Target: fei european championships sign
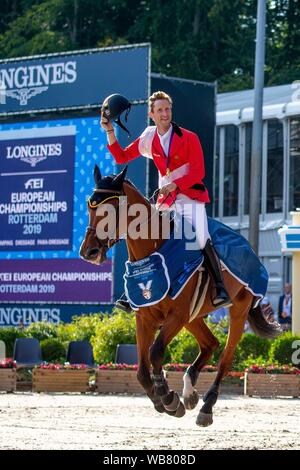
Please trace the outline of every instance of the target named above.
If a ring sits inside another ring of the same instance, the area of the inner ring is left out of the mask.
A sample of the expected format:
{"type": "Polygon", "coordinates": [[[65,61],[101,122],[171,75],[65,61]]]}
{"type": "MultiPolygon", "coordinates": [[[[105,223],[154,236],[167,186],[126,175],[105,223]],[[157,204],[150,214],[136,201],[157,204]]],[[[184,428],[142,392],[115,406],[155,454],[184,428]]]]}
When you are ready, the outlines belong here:
{"type": "Polygon", "coordinates": [[[0,61],[0,115],[46,110],[66,109],[98,106],[107,95],[111,94],[111,90],[124,94],[130,101],[144,102],[148,95],[147,71],[149,67],[149,45],[141,44],[134,47],[125,46],[116,48],[98,49],[83,52],[46,55],[37,57],[0,61]]]}

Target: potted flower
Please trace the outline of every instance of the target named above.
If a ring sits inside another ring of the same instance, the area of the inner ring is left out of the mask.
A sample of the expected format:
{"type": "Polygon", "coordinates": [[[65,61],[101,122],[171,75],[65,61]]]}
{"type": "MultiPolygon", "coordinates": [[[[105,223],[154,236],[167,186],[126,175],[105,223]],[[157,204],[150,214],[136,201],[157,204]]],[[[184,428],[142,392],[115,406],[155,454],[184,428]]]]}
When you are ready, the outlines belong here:
{"type": "Polygon", "coordinates": [[[268,365],[257,365],[255,364],[245,369],[244,394],[251,396],[272,397],[283,396],[300,397],[300,369],[289,365],[278,365],[274,364],[268,365]]]}
{"type": "Polygon", "coordinates": [[[69,364],[43,363],[33,369],[33,392],[80,392],[82,393],[90,391],[89,381],[90,373],[90,369],[84,364],[69,364]]]}
{"type": "Polygon", "coordinates": [[[14,359],[5,359],[0,361],[0,391],[12,392],[16,390],[16,365],[15,361],[12,360],[14,359]]]}

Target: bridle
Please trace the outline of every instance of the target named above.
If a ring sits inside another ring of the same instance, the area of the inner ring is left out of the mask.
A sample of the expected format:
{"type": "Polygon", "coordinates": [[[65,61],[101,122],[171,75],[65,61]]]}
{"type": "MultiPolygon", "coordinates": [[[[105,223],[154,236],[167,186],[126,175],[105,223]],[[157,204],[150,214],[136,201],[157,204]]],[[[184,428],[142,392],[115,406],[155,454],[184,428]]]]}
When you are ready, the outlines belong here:
{"type": "MultiPolygon", "coordinates": [[[[92,225],[89,224],[86,229],[86,233],[94,233],[99,244],[101,249],[102,247],[106,251],[111,248],[121,240],[121,238],[115,239],[117,238],[111,238],[109,234],[106,241],[99,239],[96,234],[96,228],[92,225]]],[[[124,195],[124,192],[116,190],[102,189],[94,188],[93,193],[112,193],[113,195],[108,197],[101,201],[97,204],[90,203],[90,197],[88,200],[88,205],[90,209],[95,210],[98,206],[103,204],[107,201],[111,199],[117,198],[119,199],[121,195],[124,195]]],[[[119,217],[120,203],[116,208],[116,227],[118,227],[119,221],[119,217]]]]}
{"type": "MultiPolygon", "coordinates": [[[[89,208],[93,210],[107,201],[115,198],[119,199],[121,195],[126,195],[123,191],[118,190],[102,189],[94,188],[93,193],[112,193],[112,196],[109,196],[102,201],[101,200],[98,204],[90,202],[90,197],[88,200],[88,204],[89,208]]],[[[96,228],[92,225],[89,224],[86,229],[86,233],[94,233],[101,248],[107,251],[115,245],[122,240],[122,236],[116,239],[109,236],[106,241],[103,241],[96,236],[96,228]]],[[[116,208],[117,213],[116,214],[116,228],[119,224],[120,210],[120,206],[124,204],[120,204],[116,208]]],[[[159,193],[160,189],[157,189],[148,200],[149,204],[153,199],[155,202],[155,196],[159,193]]],[[[140,224],[149,222],[149,221],[149,218],[140,224]]],[[[160,205],[160,206],[165,202],[163,200],[160,205]]],[[[170,195],[166,195],[166,199],[167,197],[170,195]]],[[[151,216],[150,221],[151,219],[154,216],[151,216]]]]}

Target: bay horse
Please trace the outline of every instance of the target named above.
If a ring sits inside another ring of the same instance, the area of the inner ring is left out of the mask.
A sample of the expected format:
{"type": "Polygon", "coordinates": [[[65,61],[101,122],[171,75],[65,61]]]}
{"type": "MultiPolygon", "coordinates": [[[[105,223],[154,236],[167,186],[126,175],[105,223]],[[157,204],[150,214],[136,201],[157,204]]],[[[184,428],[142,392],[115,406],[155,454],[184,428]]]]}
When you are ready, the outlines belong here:
{"type": "MultiPolygon", "coordinates": [[[[181,418],[187,409],[195,408],[199,399],[195,386],[200,372],[220,344],[204,321],[205,316],[216,309],[211,300],[214,283],[210,280],[203,304],[196,316],[190,322],[190,302],[197,285],[198,273],[194,273],[174,301],[168,295],[154,305],[139,308],[136,312],[136,333],[138,353],[138,366],[137,377],[157,411],[181,418]],[[184,326],[197,340],[200,350],[199,355],[184,374],[183,403],[175,391],[170,390],[163,371],[163,360],[166,347],[184,326]]],[[[88,202],[89,223],[80,250],[80,255],[84,260],[97,264],[103,263],[106,258],[106,252],[122,238],[126,238],[129,261],[141,260],[157,250],[164,242],[162,235],[160,217],[158,237],[143,239],[130,236],[128,226],[137,218],[129,210],[137,203],[142,205],[147,215],[142,222],[150,227],[153,215],[157,211],[132,183],[125,178],[127,167],[120,174],[102,177],[97,164],[94,170],[95,188],[88,202]],[[97,232],[97,226],[105,217],[96,210],[105,202],[106,208],[114,210],[116,214],[116,227],[111,233],[97,232]],[[125,206],[121,201],[121,195],[126,202],[125,206]]],[[[196,424],[200,426],[207,426],[213,423],[213,407],[218,399],[220,383],[229,370],[232,363],[234,352],[243,333],[246,319],[255,333],[263,338],[274,338],[281,333],[280,326],[265,318],[259,306],[254,307],[254,295],[229,272],[224,271],[224,282],[233,304],[229,310],[230,324],[227,342],[219,360],[216,378],[203,398],[204,403],[197,417],[196,424]]],[[[142,225],[140,220],[137,225],[142,225]]]]}

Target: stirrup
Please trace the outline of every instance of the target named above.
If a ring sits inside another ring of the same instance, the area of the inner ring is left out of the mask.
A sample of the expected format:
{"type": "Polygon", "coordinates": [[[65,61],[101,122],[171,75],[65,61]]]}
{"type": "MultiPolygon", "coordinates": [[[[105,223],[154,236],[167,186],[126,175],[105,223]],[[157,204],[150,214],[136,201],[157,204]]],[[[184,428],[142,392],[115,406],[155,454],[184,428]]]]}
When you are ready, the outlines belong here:
{"type": "Polygon", "coordinates": [[[129,302],[125,300],[120,300],[120,299],[115,302],[115,307],[127,313],[132,313],[132,309],[129,302]]]}
{"type": "Polygon", "coordinates": [[[216,290],[217,290],[216,296],[212,299],[212,304],[216,307],[221,308],[230,307],[233,305],[232,301],[223,285],[219,285],[221,286],[216,286],[216,290]]]}
{"type": "Polygon", "coordinates": [[[218,297],[217,297],[211,301],[214,307],[219,308],[228,308],[232,306],[233,304],[230,298],[225,299],[221,299],[221,297],[219,302],[217,301],[218,297]]]}

